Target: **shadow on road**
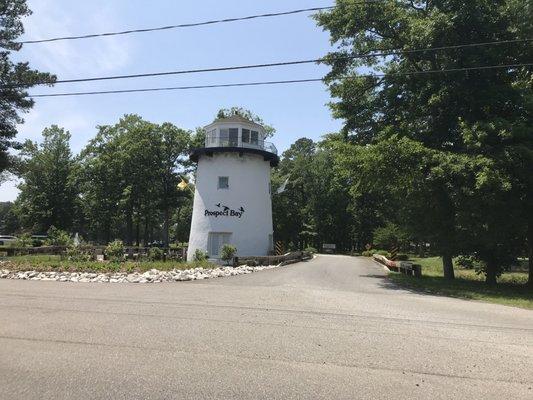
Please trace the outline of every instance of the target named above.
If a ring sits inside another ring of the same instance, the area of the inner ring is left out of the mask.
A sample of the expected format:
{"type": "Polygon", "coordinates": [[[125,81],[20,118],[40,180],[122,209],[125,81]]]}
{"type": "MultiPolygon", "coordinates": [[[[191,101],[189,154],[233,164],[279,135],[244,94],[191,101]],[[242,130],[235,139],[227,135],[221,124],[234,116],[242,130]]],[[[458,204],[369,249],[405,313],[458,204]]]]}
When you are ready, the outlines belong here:
{"type": "Polygon", "coordinates": [[[466,300],[476,300],[513,306],[530,309],[533,309],[533,293],[524,285],[501,283],[493,287],[487,286],[483,281],[474,281],[458,278],[452,281],[448,281],[442,277],[432,277],[424,276],[420,278],[416,278],[405,275],[394,273],[388,276],[382,277],[382,279],[378,284],[380,287],[388,290],[405,291],[415,294],[448,297],[466,300]]]}

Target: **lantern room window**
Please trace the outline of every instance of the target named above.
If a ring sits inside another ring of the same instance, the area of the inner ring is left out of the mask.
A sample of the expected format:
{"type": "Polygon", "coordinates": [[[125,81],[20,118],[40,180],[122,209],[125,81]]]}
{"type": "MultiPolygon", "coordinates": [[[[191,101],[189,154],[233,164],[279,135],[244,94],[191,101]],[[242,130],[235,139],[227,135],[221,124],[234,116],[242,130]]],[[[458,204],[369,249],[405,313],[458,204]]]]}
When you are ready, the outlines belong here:
{"type": "Polygon", "coordinates": [[[229,146],[238,146],[238,135],[239,129],[237,128],[229,128],[229,146]]]}
{"type": "Polygon", "coordinates": [[[242,142],[245,143],[250,143],[250,130],[248,129],[244,129],[243,127],[242,132],[242,142]]]}
{"type": "Polygon", "coordinates": [[[258,141],[259,135],[258,131],[253,131],[252,129],[251,134],[251,139],[250,143],[256,145],[258,145],[258,141]]]}
{"type": "Polygon", "coordinates": [[[250,122],[230,120],[218,120],[204,129],[206,129],[205,147],[237,148],[241,148],[262,150],[270,153],[277,154],[277,149],[270,143],[265,141],[265,132],[259,125],[250,122]]]}

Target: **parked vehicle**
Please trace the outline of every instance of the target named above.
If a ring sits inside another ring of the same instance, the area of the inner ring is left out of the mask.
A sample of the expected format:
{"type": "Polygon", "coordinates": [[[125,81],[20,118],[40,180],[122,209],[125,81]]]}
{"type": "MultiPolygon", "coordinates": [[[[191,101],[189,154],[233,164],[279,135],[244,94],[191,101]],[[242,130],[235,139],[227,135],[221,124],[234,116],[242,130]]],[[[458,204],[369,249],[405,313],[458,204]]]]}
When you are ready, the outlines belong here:
{"type": "Polygon", "coordinates": [[[0,246],[5,245],[10,245],[15,243],[18,239],[17,237],[9,235],[0,235],[0,246]]]}

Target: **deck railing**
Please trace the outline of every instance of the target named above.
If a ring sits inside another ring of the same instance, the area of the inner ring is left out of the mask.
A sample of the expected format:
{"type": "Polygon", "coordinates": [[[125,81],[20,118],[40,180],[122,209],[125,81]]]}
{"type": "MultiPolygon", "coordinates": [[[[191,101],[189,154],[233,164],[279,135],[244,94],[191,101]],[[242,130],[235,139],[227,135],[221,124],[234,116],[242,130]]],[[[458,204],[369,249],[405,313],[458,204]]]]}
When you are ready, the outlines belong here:
{"type": "Polygon", "coordinates": [[[277,149],[273,143],[261,140],[252,140],[249,142],[244,142],[236,138],[230,138],[222,136],[218,134],[214,135],[207,135],[205,141],[205,147],[238,147],[245,148],[258,149],[271,153],[278,155],[277,149]]]}

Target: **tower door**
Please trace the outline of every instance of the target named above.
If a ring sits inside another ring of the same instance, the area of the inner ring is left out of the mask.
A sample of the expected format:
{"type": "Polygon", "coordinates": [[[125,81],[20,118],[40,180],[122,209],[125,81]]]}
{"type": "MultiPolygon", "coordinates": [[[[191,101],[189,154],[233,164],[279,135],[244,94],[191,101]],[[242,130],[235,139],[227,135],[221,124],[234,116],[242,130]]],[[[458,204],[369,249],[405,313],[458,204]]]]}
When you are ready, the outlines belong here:
{"type": "Polygon", "coordinates": [[[225,232],[210,232],[208,236],[208,249],[209,257],[214,258],[219,258],[222,247],[226,244],[230,244],[231,233],[225,232]]]}

